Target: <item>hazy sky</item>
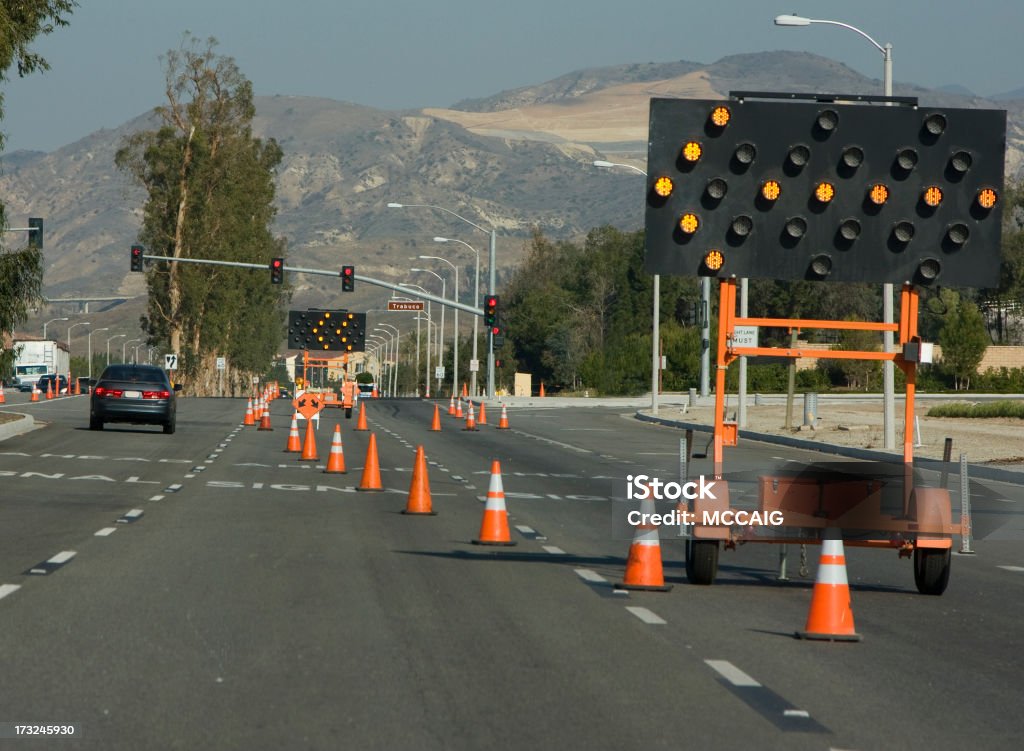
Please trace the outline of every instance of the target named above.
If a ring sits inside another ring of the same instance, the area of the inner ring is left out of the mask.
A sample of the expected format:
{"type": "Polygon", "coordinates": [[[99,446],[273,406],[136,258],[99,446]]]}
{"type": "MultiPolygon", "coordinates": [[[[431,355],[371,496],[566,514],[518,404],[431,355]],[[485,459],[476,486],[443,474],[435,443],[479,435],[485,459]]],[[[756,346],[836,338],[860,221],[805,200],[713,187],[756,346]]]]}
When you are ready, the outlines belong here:
{"type": "Polygon", "coordinates": [[[38,41],[34,46],[53,66],[49,72],[4,84],[6,116],[0,127],[8,135],[7,150],[58,148],[103,127],[115,127],[161,103],[163,78],[159,56],[179,44],[184,31],[220,40],[219,53],[234,57],[258,95],[313,95],[389,109],[447,106],[459,100],[541,82],[578,69],[613,64],[681,60],[711,62],[730,54],[783,49],[804,50],[831,57],[866,75],[882,78],[882,54],[852,31],[825,25],[796,28],[774,27],[772,18],[781,12],[842,21],[857,26],[881,44],[894,44],[894,79],[933,87],[956,83],[984,96],[1024,87],[1024,0],[815,0],[475,0],[82,0],[69,25],[38,41]]]}

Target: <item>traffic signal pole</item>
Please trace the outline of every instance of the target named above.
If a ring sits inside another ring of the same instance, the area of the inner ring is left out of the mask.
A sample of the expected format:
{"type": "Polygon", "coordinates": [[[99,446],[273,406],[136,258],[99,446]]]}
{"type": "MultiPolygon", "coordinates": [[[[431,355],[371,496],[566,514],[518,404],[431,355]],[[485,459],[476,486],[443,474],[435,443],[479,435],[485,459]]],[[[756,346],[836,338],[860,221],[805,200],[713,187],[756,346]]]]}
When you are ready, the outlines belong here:
{"type": "MultiPolygon", "coordinates": [[[[470,305],[457,302],[425,292],[414,291],[409,288],[370,277],[357,274],[352,274],[353,278],[357,281],[403,293],[407,295],[434,302],[450,308],[455,308],[474,315],[483,316],[483,311],[470,305]]],[[[178,258],[148,254],[142,254],[141,259],[149,261],[176,263],[187,263],[251,269],[267,272],[269,268],[267,262],[262,264],[241,262],[223,261],[208,259],[178,258]]],[[[282,270],[287,272],[336,277],[341,277],[341,273],[337,270],[305,268],[285,265],[282,270]]],[[[493,359],[493,346],[491,354],[493,359]]]]}

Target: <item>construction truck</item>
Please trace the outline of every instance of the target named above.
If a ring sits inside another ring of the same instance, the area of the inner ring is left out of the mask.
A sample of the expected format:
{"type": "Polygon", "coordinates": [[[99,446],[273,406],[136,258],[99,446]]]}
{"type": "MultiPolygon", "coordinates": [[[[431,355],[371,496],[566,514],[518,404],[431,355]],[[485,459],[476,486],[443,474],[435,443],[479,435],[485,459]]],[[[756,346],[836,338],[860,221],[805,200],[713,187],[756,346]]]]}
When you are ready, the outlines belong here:
{"type": "Polygon", "coordinates": [[[20,391],[30,391],[43,375],[68,375],[70,368],[70,352],[64,343],[51,340],[21,339],[12,341],[12,348],[16,353],[14,368],[14,376],[15,384],[20,391]]]}

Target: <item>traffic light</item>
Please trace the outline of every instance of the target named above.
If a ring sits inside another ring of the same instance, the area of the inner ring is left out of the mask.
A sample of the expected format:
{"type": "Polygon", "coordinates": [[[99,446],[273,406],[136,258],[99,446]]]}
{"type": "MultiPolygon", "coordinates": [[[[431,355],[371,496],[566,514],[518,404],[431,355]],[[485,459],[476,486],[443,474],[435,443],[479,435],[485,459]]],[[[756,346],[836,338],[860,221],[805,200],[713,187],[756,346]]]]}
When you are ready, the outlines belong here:
{"type": "Polygon", "coordinates": [[[139,272],[143,271],[143,258],[144,248],[140,245],[132,245],[130,252],[130,270],[133,272],[139,272]]]}
{"type": "Polygon", "coordinates": [[[499,298],[495,295],[486,295],[484,303],[484,325],[488,327],[493,327],[497,326],[498,307],[499,298]]]}
{"type": "Polygon", "coordinates": [[[366,322],[366,313],[355,313],[344,310],[309,310],[307,311],[289,311],[288,328],[288,347],[294,349],[306,349],[316,351],[360,352],[365,350],[366,322]]]}
{"type": "Polygon", "coordinates": [[[269,266],[271,275],[271,284],[283,284],[284,278],[284,259],[277,257],[271,259],[269,266]]]}
{"type": "Polygon", "coordinates": [[[785,95],[738,92],[728,100],[652,99],[650,112],[645,266],[650,273],[696,276],[934,284],[991,288],[999,282],[1001,209],[1007,114],[1001,110],[918,107],[915,99],[848,96],[785,95]]]}
{"type": "Polygon", "coordinates": [[[43,250],[43,218],[31,217],[28,220],[28,247],[40,250],[43,250]]]}
{"type": "Polygon", "coordinates": [[[343,266],[341,271],[342,285],[342,292],[350,292],[354,291],[354,266],[350,265],[343,266]]]}

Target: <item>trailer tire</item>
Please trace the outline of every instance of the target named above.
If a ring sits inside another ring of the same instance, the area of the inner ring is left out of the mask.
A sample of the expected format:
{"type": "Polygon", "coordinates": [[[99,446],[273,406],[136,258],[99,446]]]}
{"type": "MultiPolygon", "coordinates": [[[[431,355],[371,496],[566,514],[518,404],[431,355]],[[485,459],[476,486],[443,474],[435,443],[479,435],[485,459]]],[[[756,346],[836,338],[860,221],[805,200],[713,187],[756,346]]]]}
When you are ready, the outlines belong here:
{"type": "Polygon", "coordinates": [[[950,574],[951,562],[951,548],[941,549],[915,548],[913,557],[914,575],[915,583],[920,594],[941,596],[947,588],[950,574]]]}
{"type": "Polygon", "coordinates": [[[717,573],[720,546],[718,540],[690,540],[687,544],[686,570],[688,581],[693,584],[710,585],[714,583],[717,573]]]}

